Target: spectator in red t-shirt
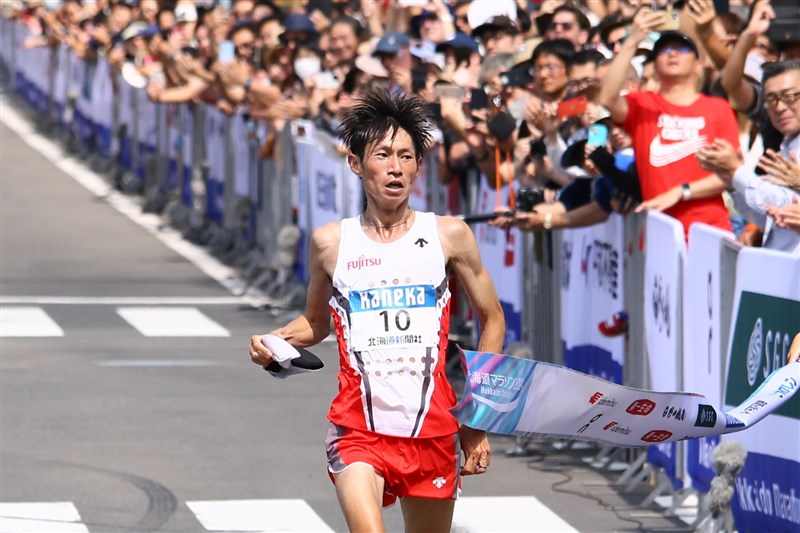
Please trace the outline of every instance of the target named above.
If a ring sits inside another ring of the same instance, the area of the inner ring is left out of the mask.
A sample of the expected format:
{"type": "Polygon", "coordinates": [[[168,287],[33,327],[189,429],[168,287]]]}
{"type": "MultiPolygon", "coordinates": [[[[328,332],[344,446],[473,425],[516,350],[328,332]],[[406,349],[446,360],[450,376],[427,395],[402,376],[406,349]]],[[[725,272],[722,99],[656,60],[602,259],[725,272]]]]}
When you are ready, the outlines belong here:
{"type": "Polygon", "coordinates": [[[721,137],[739,149],[738,129],[734,113],[727,101],[701,94],[699,79],[702,67],[696,45],[687,35],[673,31],[662,32],[652,51],[655,71],[660,81],[659,93],[634,92],[623,96],[619,94],[629,65],[642,41],[664,22],[664,13],[643,8],[634,18],[632,33],[612,62],[601,89],[600,101],[610,110],[613,121],[622,125],[632,135],[643,200],[637,210],[652,209],[664,212],[682,222],[687,236],[691,223],[701,222],[731,231],[729,216],[721,195],[726,185],[716,176],[701,168],[694,155],[701,146],[721,137]]]}

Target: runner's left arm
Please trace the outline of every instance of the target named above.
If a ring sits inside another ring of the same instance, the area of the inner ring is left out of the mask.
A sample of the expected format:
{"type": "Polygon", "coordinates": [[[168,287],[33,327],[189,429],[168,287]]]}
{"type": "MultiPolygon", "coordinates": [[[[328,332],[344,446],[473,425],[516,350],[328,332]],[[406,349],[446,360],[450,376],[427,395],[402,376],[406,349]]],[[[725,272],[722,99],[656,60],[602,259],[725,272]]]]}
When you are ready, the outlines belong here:
{"type": "MultiPolygon", "coordinates": [[[[478,350],[495,353],[499,353],[502,348],[505,335],[505,319],[494,285],[488,272],[482,262],[476,240],[472,232],[464,222],[450,217],[439,217],[439,227],[448,264],[463,287],[480,322],[481,328],[478,350]]],[[[461,446],[465,456],[465,462],[461,471],[462,475],[468,475],[486,472],[485,468],[480,470],[477,465],[489,466],[491,449],[486,432],[461,425],[460,432],[461,446]]]]}

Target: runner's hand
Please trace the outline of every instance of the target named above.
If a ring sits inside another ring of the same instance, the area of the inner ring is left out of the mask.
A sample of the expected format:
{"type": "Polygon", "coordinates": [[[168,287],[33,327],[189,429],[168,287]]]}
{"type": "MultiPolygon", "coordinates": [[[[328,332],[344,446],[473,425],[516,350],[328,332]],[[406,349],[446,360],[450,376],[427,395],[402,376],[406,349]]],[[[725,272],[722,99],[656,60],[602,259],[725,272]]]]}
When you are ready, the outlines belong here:
{"type": "Polygon", "coordinates": [[[787,355],[787,359],[789,363],[794,362],[800,361],[800,333],[797,333],[794,338],[787,355]]]}
{"type": "Polygon", "coordinates": [[[490,445],[485,431],[475,429],[462,425],[459,430],[461,446],[465,456],[465,462],[460,473],[463,475],[481,474],[485,473],[490,463],[490,445]]]}
{"type": "Polygon", "coordinates": [[[269,366],[273,361],[272,352],[263,345],[262,340],[263,335],[253,335],[250,342],[249,351],[250,356],[253,363],[263,367],[269,366]]]}

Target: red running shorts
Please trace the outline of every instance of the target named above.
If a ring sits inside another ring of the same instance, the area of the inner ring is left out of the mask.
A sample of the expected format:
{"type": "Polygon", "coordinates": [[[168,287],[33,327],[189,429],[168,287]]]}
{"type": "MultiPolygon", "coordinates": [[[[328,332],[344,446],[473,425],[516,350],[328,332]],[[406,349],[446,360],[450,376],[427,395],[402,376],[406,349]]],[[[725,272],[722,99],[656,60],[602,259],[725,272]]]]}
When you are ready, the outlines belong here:
{"type": "Polygon", "coordinates": [[[329,477],[335,482],[334,476],[354,464],[361,463],[370,465],[384,480],[383,507],[395,504],[396,498],[413,497],[440,499],[458,499],[461,485],[460,470],[460,446],[458,434],[429,438],[411,438],[388,436],[372,432],[353,429],[330,423],[326,438],[329,477]]]}

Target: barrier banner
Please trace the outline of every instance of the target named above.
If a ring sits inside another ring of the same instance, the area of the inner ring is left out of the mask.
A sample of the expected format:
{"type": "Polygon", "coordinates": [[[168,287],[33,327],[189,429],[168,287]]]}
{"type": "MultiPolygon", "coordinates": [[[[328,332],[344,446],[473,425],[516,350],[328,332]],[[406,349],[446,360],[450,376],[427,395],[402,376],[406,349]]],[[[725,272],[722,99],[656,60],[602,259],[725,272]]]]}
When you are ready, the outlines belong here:
{"type": "Polygon", "coordinates": [[[617,383],[622,383],[625,348],[625,336],[605,337],[598,329],[598,324],[609,320],[624,307],[622,251],[623,222],[620,215],[614,214],[605,223],[583,228],[563,230],[562,238],[561,332],[565,366],[592,375],[617,383]]]}
{"type": "MultiPolygon", "coordinates": [[[[695,223],[689,229],[689,240],[691,244],[687,252],[683,288],[683,389],[701,393],[715,405],[722,405],[722,365],[723,361],[721,331],[721,287],[720,266],[722,259],[721,250],[722,240],[735,238],[733,234],[702,223],[695,223]]],[[[686,446],[686,461],[687,473],[694,488],[702,492],[708,492],[715,474],[710,453],[719,442],[719,436],[689,440],[686,446]]]]}
{"type": "Polygon", "coordinates": [[[325,153],[316,146],[307,168],[308,174],[306,181],[308,185],[310,216],[310,231],[328,223],[338,221],[347,216],[345,207],[344,180],[344,165],[341,156],[325,153]]]}
{"type": "MultiPolygon", "coordinates": [[[[506,335],[504,347],[522,340],[522,295],[520,289],[523,285],[522,274],[522,237],[519,228],[501,229],[482,223],[473,227],[483,262],[494,283],[498,298],[505,313],[506,325],[506,335]]],[[[503,205],[509,205],[509,190],[506,186],[497,191],[491,188],[486,177],[482,175],[478,198],[477,213],[489,213],[494,212],[497,200],[503,205]]]]}
{"type": "MultiPolygon", "coordinates": [[[[682,303],[681,279],[685,258],[684,230],[682,224],[673,218],[655,211],[649,211],[646,220],[645,268],[644,289],[645,335],[650,371],[650,387],[655,390],[680,390],[680,353],[682,346],[678,322],[682,303]]],[[[675,488],[681,488],[682,482],[678,479],[683,476],[678,467],[677,447],[673,444],[660,444],[647,449],[648,462],[663,469],[672,481],[675,488]]]]}
{"type": "Polygon", "coordinates": [[[738,406],[724,412],[710,404],[706,398],[699,394],[677,392],[658,392],[629,388],[557,365],[499,354],[461,350],[461,357],[467,378],[462,400],[451,410],[462,424],[494,433],[535,438],[552,437],[578,439],[623,446],[642,446],[741,431],[756,424],[770,414],[797,404],[788,402],[800,387],[800,362],[788,364],[773,371],[759,388],[738,406]]]}
{"type": "Polygon", "coordinates": [[[205,116],[205,127],[204,131],[206,151],[208,164],[208,172],[206,184],[206,216],[212,220],[219,222],[223,221],[224,203],[225,167],[227,154],[225,132],[225,124],[226,118],[223,112],[213,107],[207,106],[205,116]]]}
{"type": "Polygon", "coordinates": [[[250,165],[256,163],[250,159],[248,122],[249,118],[243,109],[239,108],[231,118],[231,132],[233,156],[234,190],[235,195],[241,197],[249,197],[251,193],[250,170],[250,165]]]}
{"type": "MultiPolygon", "coordinates": [[[[787,352],[793,338],[800,330],[800,256],[755,248],[745,248],[738,254],[733,319],[726,377],[724,405],[744,403],[749,411],[759,412],[769,408],[759,399],[748,399],[753,392],[772,388],[768,375],[785,362],[787,352]]],[[[744,468],[736,480],[732,509],[737,529],[743,531],[797,532],[800,528],[800,401],[795,400],[785,404],[756,429],[737,435],[736,439],[748,452],[744,468]]]]}
{"type": "Polygon", "coordinates": [[[112,157],[112,132],[114,97],[110,67],[104,57],[98,57],[91,82],[92,106],[90,117],[94,125],[95,144],[102,156],[112,157]]]}
{"type": "MultiPolygon", "coordinates": [[[[428,180],[425,162],[423,160],[423,164],[421,167],[418,175],[412,186],[412,190],[409,199],[409,205],[412,209],[425,212],[433,209],[428,203],[428,180]]],[[[432,157],[430,154],[428,157],[432,157]]]]}

